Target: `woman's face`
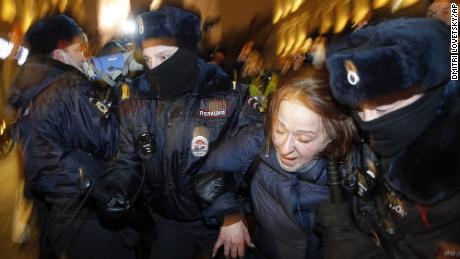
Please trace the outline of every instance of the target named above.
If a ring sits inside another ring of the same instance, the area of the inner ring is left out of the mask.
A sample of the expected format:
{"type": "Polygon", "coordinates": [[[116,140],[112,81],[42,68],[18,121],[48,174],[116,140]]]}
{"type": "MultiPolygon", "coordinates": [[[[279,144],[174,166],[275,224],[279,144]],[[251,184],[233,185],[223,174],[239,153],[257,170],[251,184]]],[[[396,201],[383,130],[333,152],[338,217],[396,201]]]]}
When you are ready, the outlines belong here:
{"type": "Polygon", "coordinates": [[[300,102],[296,100],[282,100],[276,118],[273,118],[273,124],[272,140],[275,147],[277,157],[281,167],[285,170],[290,172],[294,172],[300,169],[309,162],[316,158],[321,151],[323,151],[329,142],[326,132],[323,129],[320,116],[312,111],[300,102]]]}

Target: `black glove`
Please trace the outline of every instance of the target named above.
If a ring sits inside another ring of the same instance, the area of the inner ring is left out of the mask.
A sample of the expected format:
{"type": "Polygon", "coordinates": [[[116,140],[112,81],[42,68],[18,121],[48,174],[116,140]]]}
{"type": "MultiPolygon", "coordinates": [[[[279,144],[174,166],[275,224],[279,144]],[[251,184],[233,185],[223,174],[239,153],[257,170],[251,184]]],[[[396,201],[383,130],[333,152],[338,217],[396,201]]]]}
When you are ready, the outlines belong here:
{"type": "Polygon", "coordinates": [[[372,236],[370,236],[360,231],[352,219],[350,205],[345,201],[343,202],[331,203],[329,199],[318,206],[315,222],[314,230],[317,235],[321,238],[322,244],[323,257],[327,259],[355,258],[370,259],[379,259],[390,258],[381,247],[378,246],[372,236]]]}
{"type": "Polygon", "coordinates": [[[198,201],[198,205],[202,208],[206,208],[210,206],[215,200],[223,194],[227,192],[235,190],[239,184],[238,173],[221,171],[214,171],[209,173],[203,174],[198,174],[192,177],[192,189],[198,201]]]}
{"type": "Polygon", "coordinates": [[[349,228],[352,226],[352,222],[351,213],[350,207],[347,201],[340,202],[336,203],[331,203],[330,199],[318,204],[317,212],[315,218],[315,223],[314,232],[322,238],[332,238],[331,235],[332,233],[336,233],[349,228]]]}
{"type": "Polygon", "coordinates": [[[114,217],[118,216],[129,210],[131,206],[131,202],[129,198],[128,194],[124,187],[122,182],[117,177],[107,174],[96,180],[90,188],[90,195],[96,200],[101,211],[105,216],[114,217]]]}

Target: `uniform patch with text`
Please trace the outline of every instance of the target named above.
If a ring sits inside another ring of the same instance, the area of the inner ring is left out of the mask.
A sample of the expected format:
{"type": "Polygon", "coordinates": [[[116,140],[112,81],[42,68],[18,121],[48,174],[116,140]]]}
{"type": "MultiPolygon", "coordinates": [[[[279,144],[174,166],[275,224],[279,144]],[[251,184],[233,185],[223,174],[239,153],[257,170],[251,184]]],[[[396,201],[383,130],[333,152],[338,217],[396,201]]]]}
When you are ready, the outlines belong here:
{"type": "Polygon", "coordinates": [[[223,118],[227,118],[228,108],[227,102],[225,98],[226,97],[215,97],[217,98],[207,99],[203,99],[200,104],[200,108],[198,111],[198,115],[197,113],[198,118],[216,119],[223,118]]]}

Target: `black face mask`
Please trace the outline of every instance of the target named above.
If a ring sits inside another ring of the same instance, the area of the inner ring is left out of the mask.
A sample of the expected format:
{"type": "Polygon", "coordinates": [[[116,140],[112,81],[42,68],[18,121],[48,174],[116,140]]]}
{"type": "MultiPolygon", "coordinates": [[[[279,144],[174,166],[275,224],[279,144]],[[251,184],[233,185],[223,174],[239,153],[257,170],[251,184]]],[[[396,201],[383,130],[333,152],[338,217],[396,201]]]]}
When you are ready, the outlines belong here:
{"type": "Polygon", "coordinates": [[[146,69],[145,74],[146,72],[147,77],[151,84],[153,94],[157,97],[164,97],[168,98],[175,97],[192,90],[197,74],[197,57],[195,52],[187,49],[179,48],[171,57],[158,66],[150,70],[146,69]]]}
{"type": "Polygon", "coordinates": [[[368,134],[370,145],[373,151],[377,154],[385,158],[392,157],[405,148],[421,135],[435,117],[436,111],[442,99],[444,87],[440,87],[432,91],[427,92],[417,101],[407,106],[387,114],[379,118],[369,121],[364,121],[355,113],[353,116],[357,124],[364,132],[368,134]]]}

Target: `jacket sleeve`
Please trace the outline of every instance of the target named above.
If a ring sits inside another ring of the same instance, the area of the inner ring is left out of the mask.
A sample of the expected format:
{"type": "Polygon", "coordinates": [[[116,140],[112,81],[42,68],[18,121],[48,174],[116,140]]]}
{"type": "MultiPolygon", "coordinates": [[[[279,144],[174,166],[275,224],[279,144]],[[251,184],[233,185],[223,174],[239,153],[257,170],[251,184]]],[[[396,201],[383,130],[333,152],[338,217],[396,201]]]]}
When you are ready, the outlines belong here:
{"type": "Polygon", "coordinates": [[[116,125],[116,117],[111,115],[105,106],[100,106],[101,110],[96,107],[96,101],[83,90],[90,87],[89,83],[78,77],[64,77],[54,83],[34,100],[29,127],[30,134],[21,136],[27,138],[20,140],[23,144],[24,162],[27,175],[26,179],[31,191],[42,195],[48,202],[59,205],[66,205],[67,201],[81,192],[81,184],[84,177],[91,177],[103,173],[104,161],[108,159],[116,149],[118,136],[116,125]]]}
{"type": "Polygon", "coordinates": [[[208,157],[203,165],[200,169],[199,173],[207,173],[213,171],[230,171],[242,173],[246,172],[259,152],[260,152],[264,143],[265,137],[264,127],[261,125],[254,125],[249,127],[238,135],[228,139],[216,148],[208,157]]]}
{"type": "Polygon", "coordinates": [[[141,145],[148,149],[148,148],[153,149],[152,136],[145,136],[144,143],[137,143],[139,140],[135,133],[136,122],[139,116],[145,113],[145,111],[138,109],[141,101],[136,99],[132,100],[129,99],[121,103],[119,113],[119,148],[117,153],[105,173],[106,176],[116,178],[121,186],[118,186],[125,191],[129,198],[133,198],[133,196],[141,187],[143,177],[142,158],[136,150],[138,145],[141,145]]]}
{"type": "Polygon", "coordinates": [[[237,191],[245,185],[245,173],[248,169],[260,150],[264,140],[264,131],[262,125],[257,125],[245,131],[234,137],[229,139],[212,152],[196,176],[194,176],[193,185],[194,192],[202,209],[202,214],[207,224],[222,224],[223,220],[226,215],[237,213],[244,214],[244,205],[241,200],[237,198],[237,191]]]}

